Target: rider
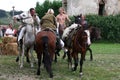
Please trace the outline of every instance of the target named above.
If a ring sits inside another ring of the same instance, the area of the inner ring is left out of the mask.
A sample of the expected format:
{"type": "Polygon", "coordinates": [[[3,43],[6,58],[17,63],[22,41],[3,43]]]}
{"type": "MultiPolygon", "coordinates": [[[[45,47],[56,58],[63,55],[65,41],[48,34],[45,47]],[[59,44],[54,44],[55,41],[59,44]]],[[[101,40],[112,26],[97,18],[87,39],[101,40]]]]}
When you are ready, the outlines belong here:
{"type": "Polygon", "coordinates": [[[56,20],[54,14],[54,10],[52,9],[48,9],[47,13],[43,16],[40,23],[41,25],[41,29],[50,28],[56,32],[56,25],[57,27],[56,20]]]}
{"type": "Polygon", "coordinates": [[[66,20],[70,22],[71,21],[66,13],[64,8],[62,7],[59,8],[59,13],[56,17],[58,24],[59,22],[59,27],[60,27],[64,30],[66,27],[66,22],[65,24],[66,20]]]}
{"type": "Polygon", "coordinates": [[[85,29],[89,28],[88,27],[88,23],[84,15],[82,14],[80,14],[81,18],[81,24],[84,28],[85,29]]]}
{"type": "MultiPolygon", "coordinates": [[[[30,16],[28,18],[32,20],[29,20],[29,21],[22,24],[21,30],[18,36],[18,43],[20,43],[21,45],[22,39],[23,37],[26,29],[25,26],[27,24],[29,24],[37,28],[38,31],[40,31],[40,23],[39,25],[40,21],[40,20],[36,13],[34,8],[30,8],[30,9],[27,14],[30,16]]],[[[23,14],[23,16],[24,16],[24,15],[23,14]]],[[[27,19],[27,18],[26,17],[26,19],[27,19]]]]}
{"type": "Polygon", "coordinates": [[[85,31],[87,34],[88,35],[87,40],[87,44],[90,45],[91,43],[90,37],[90,33],[88,29],[87,31],[88,27],[88,23],[84,15],[81,14],[80,17],[81,15],[81,24],[85,30],[85,31]]]}
{"type": "Polygon", "coordinates": [[[63,44],[59,38],[58,34],[57,27],[56,19],[54,15],[54,10],[52,9],[48,9],[47,13],[43,16],[40,23],[41,25],[41,29],[50,28],[51,29],[56,33],[57,37],[57,43],[58,45],[62,45],[63,47],[64,43],[63,44]]]}

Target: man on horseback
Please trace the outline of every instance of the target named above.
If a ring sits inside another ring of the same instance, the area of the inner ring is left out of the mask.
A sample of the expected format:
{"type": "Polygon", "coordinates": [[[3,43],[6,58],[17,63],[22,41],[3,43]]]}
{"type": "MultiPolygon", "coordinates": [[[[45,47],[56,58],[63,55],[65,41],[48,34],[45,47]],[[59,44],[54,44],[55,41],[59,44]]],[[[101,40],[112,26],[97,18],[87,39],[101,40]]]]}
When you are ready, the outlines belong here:
{"type": "Polygon", "coordinates": [[[54,10],[52,9],[48,9],[47,13],[42,17],[40,24],[41,24],[41,28],[42,30],[46,28],[48,28],[52,29],[55,33],[57,37],[57,45],[65,46],[64,45],[64,44],[59,38],[58,29],[57,31],[57,26],[56,19],[54,15],[54,10]]]}
{"type": "Polygon", "coordinates": [[[41,28],[42,30],[46,28],[49,28],[56,32],[57,32],[56,29],[57,24],[56,23],[56,19],[55,18],[53,9],[49,9],[47,13],[42,17],[40,24],[41,24],[41,28]]]}
{"type": "Polygon", "coordinates": [[[57,21],[59,25],[58,26],[60,38],[62,37],[63,32],[66,27],[66,21],[70,22],[71,21],[66,13],[64,8],[62,7],[59,8],[59,13],[56,17],[57,21]]]}
{"type": "Polygon", "coordinates": [[[87,36],[87,42],[89,46],[91,44],[90,37],[90,33],[88,29],[87,31],[88,27],[88,23],[84,15],[82,14],[80,14],[81,20],[81,24],[83,28],[87,34],[88,38],[87,36]]]}
{"type": "MultiPolygon", "coordinates": [[[[34,8],[29,8],[31,9],[27,12],[27,16],[28,15],[30,16],[26,18],[27,17],[23,18],[22,25],[20,32],[18,36],[18,44],[20,45],[22,43],[22,39],[24,35],[26,30],[25,25],[28,24],[33,26],[36,27],[36,31],[35,35],[39,30],[40,32],[40,20],[36,13],[34,8]]],[[[23,12],[22,14],[19,15],[23,17],[25,16],[23,12]]]]}
{"type": "Polygon", "coordinates": [[[85,30],[86,29],[88,28],[88,23],[84,15],[82,14],[80,14],[81,18],[81,24],[85,30]]]}
{"type": "Polygon", "coordinates": [[[71,21],[65,11],[63,7],[60,7],[59,9],[59,13],[56,17],[58,24],[59,22],[59,27],[62,27],[64,30],[66,27],[65,21],[68,20],[70,22],[71,21]]]}

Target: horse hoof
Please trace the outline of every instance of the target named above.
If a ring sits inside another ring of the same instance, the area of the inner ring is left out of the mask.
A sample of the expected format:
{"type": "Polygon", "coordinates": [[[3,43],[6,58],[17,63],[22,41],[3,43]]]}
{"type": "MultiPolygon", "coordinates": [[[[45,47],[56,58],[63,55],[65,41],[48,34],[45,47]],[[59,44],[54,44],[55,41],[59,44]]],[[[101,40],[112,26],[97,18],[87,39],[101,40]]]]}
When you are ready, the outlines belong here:
{"type": "Polygon", "coordinates": [[[81,72],[80,75],[80,77],[84,74],[81,72]]]}
{"type": "Polygon", "coordinates": [[[57,61],[53,61],[56,63],[57,63],[57,61]]]}
{"type": "Polygon", "coordinates": [[[35,66],[31,65],[31,69],[32,68],[35,66]]]}
{"type": "Polygon", "coordinates": [[[22,67],[24,66],[20,66],[20,69],[24,68],[22,67]]]}
{"type": "Polygon", "coordinates": [[[16,60],[17,63],[19,61],[19,57],[17,57],[16,60]]]}
{"type": "Polygon", "coordinates": [[[38,70],[37,75],[40,75],[40,72],[38,70]]]}
{"type": "Polygon", "coordinates": [[[50,74],[50,78],[53,78],[53,74],[50,74]]]}
{"type": "Polygon", "coordinates": [[[76,71],[76,69],[74,68],[72,68],[72,71],[76,71]]]}
{"type": "Polygon", "coordinates": [[[66,56],[64,54],[62,58],[65,59],[66,56]]]}
{"type": "Polygon", "coordinates": [[[90,59],[90,61],[93,61],[93,59],[90,59]]]}
{"type": "Polygon", "coordinates": [[[25,62],[30,63],[30,61],[28,60],[25,62]]]}
{"type": "Polygon", "coordinates": [[[77,68],[76,67],[75,68],[73,64],[72,67],[72,71],[76,71],[77,68]]]}

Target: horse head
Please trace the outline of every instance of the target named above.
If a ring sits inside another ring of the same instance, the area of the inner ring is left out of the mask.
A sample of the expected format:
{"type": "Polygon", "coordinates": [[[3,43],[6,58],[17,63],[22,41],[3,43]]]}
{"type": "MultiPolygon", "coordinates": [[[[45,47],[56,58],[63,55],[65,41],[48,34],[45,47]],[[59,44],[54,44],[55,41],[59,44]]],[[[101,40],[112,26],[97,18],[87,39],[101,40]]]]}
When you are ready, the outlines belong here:
{"type": "Polygon", "coordinates": [[[99,28],[95,27],[90,27],[89,29],[90,31],[91,41],[96,40],[98,40],[102,38],[101,35],[101,30],[99,28]]]}
{"type": "Polygon", "coordinates": [[[29,12],[25,12],[19,15],[15,15],[14,18],[16,20],[23,23],[28,24],[33,24],[34,21],[32,17],[29,12]]]}
{"type": "Polygon", "coordinates": [[[74,16],[75,20],[76,25],[77,24],[81,24],[81,20],[82,22],[81,17],[80,15],[76,15],[78,16],[74,16]]]}

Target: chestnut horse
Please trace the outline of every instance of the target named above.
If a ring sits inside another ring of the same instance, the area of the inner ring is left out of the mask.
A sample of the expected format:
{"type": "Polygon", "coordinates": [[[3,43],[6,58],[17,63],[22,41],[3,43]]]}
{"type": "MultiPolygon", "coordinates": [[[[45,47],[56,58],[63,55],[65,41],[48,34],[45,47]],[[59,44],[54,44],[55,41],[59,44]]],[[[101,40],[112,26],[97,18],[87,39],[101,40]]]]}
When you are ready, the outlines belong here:
{"type": "MultiPolygon", "coordinates": [[[[88,32],[89,32],[90,36],[89,34],[90,40],[92,43],[93,41],[101,39],[101,30],[99,28],[91,26],[91,25],[86,26],[88,27],[83,27],[84,30],[88,32]]],[[[78,16],[74,16],[75,20],[74,23],[81,24],[81,16],[79,14],[78,16]]],[[[92,49],[91,50],[90,45],[87,45],[87,51],[91,52],[90,53],[90,60],[92,61],[93,60],[92,49]]],[[[76,24],[73,24],[67,28],[66,30],[65,28],[65,33],[64,31],[63,34],[64,37],[64,32],[65,34],[69,34],[71,33],[66,33],[66,31],[68,28],[68,31],[75,28],[74,25],[76,24]],[[73,27],[72,28],[72,26],[73,26],[73,27]]],[[[63,58],[67,57],[66,56],[66,53],[64,53],[63,58]]]]}
{"type": "Polygon", "coordinates": [[[74,71],[77,69],[78,63],[79,62],[78,57],[78,53],[81,53],[80,64],[80,75],[82,75],[82,70],[83,60],[84,60],[87,48],[87,34],[84,30],[83,27],[78,24],[76,24],[76,26],[74,30],[71,31],[75,31],[73,35],[71,37],[71,34],[67,35],[72,39],[70,42],[72,43],[69,45],[68,41],[69,43],[69,38],[64,38],[63,41],[65,42],[65,46],[68,50],[69,54],[68,52],[68,60],[72,67],[72,57],[74,60],[74,67],[71,69],[74,71]]]}
{"type": "Polygon", "coordinates": [[[50,76],[51,79],[53,77],[52,68],[52,63],[55,52],[56,44],[56,36],[54,32],[55,31],[50,30],[52,29],[47,28],[43,30],[36,35],[35,44],[35,48],[37,55],[38,60],[38,64],[37,75],[40,75],[40,72],[41,60],[43,56],[43,62],[46,69],[50,76]]]}

